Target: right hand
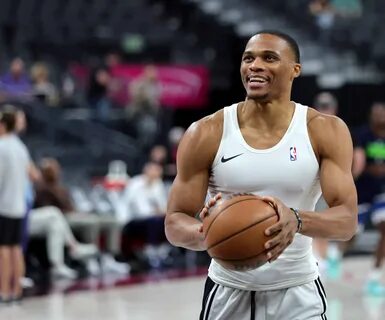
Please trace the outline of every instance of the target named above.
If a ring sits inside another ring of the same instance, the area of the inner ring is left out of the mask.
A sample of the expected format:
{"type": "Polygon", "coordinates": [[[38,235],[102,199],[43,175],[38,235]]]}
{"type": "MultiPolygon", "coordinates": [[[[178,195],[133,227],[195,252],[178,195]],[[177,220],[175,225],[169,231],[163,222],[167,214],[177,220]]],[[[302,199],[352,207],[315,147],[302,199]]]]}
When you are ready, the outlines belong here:
{"type": "MultiPolygon", "coordinates": [[[[203,220],[203,219],[209,215],[209,212],[212,207],[222,198],[222,194],[220,193],[218,193],[206,203],[199,214],[199,217],[202,222],[203,220]]],[[[201,234],[203,231],[203,223],[202,223],[199,228],[198,230],[201,234]]]]}

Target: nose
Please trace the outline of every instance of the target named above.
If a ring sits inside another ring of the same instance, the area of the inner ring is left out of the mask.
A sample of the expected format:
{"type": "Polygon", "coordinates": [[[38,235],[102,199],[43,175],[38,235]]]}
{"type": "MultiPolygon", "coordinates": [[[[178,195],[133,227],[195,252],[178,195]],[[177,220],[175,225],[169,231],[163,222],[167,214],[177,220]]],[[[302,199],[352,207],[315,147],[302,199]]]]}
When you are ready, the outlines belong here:
{"type": "Polygon", "coordinates": [[[249,67],[251,71],[260,71],[265,69],[265,67],[264,63],[261,58],[257,57],[257,59],[256,57],[252,63],[251,63],[249,67]]]}

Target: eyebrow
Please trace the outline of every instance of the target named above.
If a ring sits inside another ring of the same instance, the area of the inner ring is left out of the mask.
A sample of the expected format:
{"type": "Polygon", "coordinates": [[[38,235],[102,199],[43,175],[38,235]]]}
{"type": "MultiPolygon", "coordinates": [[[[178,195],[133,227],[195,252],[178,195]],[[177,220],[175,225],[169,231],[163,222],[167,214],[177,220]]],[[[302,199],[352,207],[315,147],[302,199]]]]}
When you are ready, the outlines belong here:
{"type": "MultiPolygon", "coordinates": [[[[280,56],[278,55],[280,55],[277,51],[267,50],[262,50],[262,53],[265,54],[272,54],[280,56]]],[[[255,51],[249,50],[245,50],[247,51],[244,51],[243,55],[246,55],[251,54],[249,55],[255,54],[255,51]]]]}

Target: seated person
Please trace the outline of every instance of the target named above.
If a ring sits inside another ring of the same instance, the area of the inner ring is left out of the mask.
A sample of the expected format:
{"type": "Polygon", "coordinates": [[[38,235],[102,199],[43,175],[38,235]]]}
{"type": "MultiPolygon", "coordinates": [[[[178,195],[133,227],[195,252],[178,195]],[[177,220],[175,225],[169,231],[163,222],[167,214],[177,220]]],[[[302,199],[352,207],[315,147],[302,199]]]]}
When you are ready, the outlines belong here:
{"type": "MultiPolygon", "coordinates": [[[[41,161],[40,167],[42,175],[42,182],[37,190],[36,203],[40,206],[44,207],[49,206],[59,209],[61,214],[72,229],[76,229],[80,231],[83,238],[87,241],[93,243],[95,249],[99,243],[101,231],[105,231],[106,239],[106,251],[109,253],[104,253],[101,257],[102,266],[105,271],[113,271],[121,273],[128,273],[129,269],[128,265],[117,263],[111,255],[118,254],[120,250],[120,227],[115,218],[106,216],[100,216],[87,212],[78,212],[74,209],[74,205],[67,189],[61,184],[60,179],[61,168],[59,163],[55,159],[47,158],[41,161]]],[[[92,274],[96,274],[100,272],[98,264],[93,260],[88,260],[88,269],[92,274]]]]}
{"type": "Polygon", "coordinates": [[[166,242],[164,227],[164,222],[167,200],[166,190],[162,179],[163,170],[162,166],[156,163],[150,162],[145,164],[143,170],[143,174],[133,177],[130,181],[123,195],[124,210],[120,216],[120,221],[126,225],[123,229],[123,233],[132,243],[140,239],[145,242],[145,246],[144,251],[151,263],[154,257],[156,261],[155,264],[159,263],[161,256],[167,255],[167,248],[160,245],[166,242]]]}

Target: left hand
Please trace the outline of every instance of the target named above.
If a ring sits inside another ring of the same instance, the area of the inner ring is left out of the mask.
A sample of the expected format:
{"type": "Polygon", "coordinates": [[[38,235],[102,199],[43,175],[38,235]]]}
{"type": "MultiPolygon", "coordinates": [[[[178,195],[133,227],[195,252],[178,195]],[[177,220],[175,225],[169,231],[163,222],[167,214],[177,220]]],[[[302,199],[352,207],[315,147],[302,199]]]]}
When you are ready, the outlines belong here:
{"type": "Polygon", "coordinates": [[[270,262],[275,261],[282,253],[293,241],[295,235],[297,231],[298,222],[294,213],[277,198],[265,196],[262,200],[271,204],[277,212],[279,219],[277,223],[265,230],[265,233],[267,236],[274,235],[274,237],[265,243],[265,248],[267,251],[267,256],[270,262]]]}

